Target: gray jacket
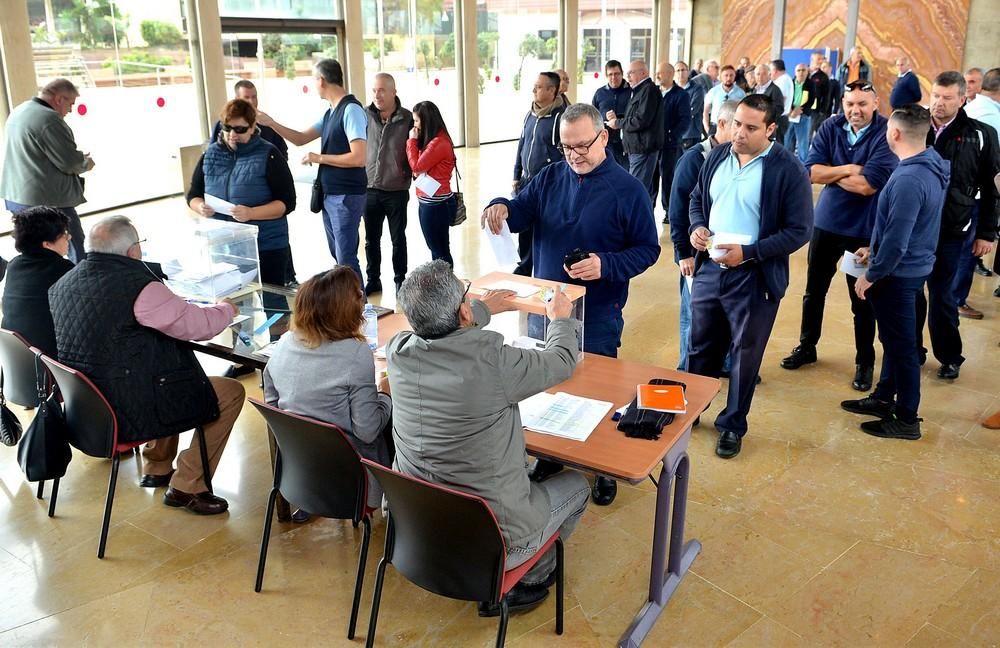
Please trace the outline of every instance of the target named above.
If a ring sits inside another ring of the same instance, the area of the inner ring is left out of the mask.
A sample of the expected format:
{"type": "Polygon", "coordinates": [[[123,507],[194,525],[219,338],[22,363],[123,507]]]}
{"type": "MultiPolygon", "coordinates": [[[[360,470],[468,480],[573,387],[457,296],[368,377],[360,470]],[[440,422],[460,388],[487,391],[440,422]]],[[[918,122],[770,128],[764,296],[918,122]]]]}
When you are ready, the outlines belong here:
{"type": "Polygon", "coordinates": [[[75,207],[85,202],[83,194],[83,180],[78,176],[87,170],[84,154],[77,148],[72,130],[57,112],[38,99],[32,99],[23,103],[12,112],[5,125],[6,146],[2,174],[0,178],[0,198],[30,206],[45,205],[56,207],[75,207]]]}
{"type": "Polygon", "coordinates": [[[406,154],[406,142],[413,124],[412,112],[402,107],[397,96],[396,108],[387,122],[383,124],[380,113],[372,102],[366,110],[368,118],[367,137],[367,156],[366,167],[368,188],[386,191],[403,191],[409,189],[412,179],[412,172],[406,154]]]}
{"type": "Polygon", "coordinates": [[[387,346],[389,377],[394,404],[393,431],[396,449],[395,465],[400,471],[477,495],[486,499],[498,521],[508,547],[523,545],[540,534],[550,519],[550,504],[544,490],[527,478],[524,434],[517,402],[569,379],[576,365],[579,325],[575,319],[561,319],[550,323],[545,350],[523,350],[504,345],[501,334],[482,329],[491,319],[486,306],[477,300],[472,302],[476,325],[460,329],[440,339],[424,339],[411,332],[398,333],[387,346]]]}

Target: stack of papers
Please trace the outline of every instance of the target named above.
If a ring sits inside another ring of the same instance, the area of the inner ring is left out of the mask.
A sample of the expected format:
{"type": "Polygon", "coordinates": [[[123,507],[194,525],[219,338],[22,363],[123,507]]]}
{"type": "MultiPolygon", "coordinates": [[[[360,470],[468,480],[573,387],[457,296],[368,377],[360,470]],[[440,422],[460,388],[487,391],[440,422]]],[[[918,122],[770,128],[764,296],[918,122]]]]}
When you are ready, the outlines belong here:
{"type": "Polygon", "coordinates": [[[561,392],[551,394],[543,392],[524,400],[519,403],[521,417],[524,427],[533,431],[578,441],[585,441],[604,418],[612,407],[612,403],[584,398],[561,392]]]}

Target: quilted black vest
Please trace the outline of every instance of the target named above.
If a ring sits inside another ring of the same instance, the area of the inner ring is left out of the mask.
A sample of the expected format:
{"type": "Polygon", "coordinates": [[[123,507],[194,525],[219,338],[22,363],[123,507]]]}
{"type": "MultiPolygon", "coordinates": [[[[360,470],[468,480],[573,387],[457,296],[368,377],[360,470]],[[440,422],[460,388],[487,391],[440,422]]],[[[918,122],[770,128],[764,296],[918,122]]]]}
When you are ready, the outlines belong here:
{"type": "Polygon", "coordinates": [[[83,372],[98,386],[115,410],[119,422],[118,442],[146,440],[167,437],[216,419],[219,414],[216,394],[192,351],[173,338],[138,323],[133,312],[134,302],[145,286],[158,280],[143,262],[119,255],[89,253],[86,259],[52,286],[49,295],[60,361],[83,372]]]}

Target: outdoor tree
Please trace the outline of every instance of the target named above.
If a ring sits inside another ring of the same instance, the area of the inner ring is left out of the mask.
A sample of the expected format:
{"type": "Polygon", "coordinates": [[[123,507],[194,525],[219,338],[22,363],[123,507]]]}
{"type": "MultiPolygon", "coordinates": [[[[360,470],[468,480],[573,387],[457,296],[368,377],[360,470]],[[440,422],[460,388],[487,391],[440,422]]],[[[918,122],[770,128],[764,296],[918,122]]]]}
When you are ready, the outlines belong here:
{"type": "Polygon", "coordinates": [[[492,78],[495,60],[496,45],[500,35],[496,32],[479,32],[477,35],[477,50],[479,58],[480,73],[478,81],[480,94],[484,93],[487,80],[492,78]]]}
{"type": "Polygon", "coordinates": [[[71,0],[71,5],[59,13],[61,17],[78,29],[68,31],[66,35],[70,38],[77,40],[85,47],[110,46],[115,45],[115,35],[116,31],[120,44],[123,39],[128,47],[127,31],[129,24],[128,16],[120,11],[119,7],[112,8],[110,0],[71,0]]]}

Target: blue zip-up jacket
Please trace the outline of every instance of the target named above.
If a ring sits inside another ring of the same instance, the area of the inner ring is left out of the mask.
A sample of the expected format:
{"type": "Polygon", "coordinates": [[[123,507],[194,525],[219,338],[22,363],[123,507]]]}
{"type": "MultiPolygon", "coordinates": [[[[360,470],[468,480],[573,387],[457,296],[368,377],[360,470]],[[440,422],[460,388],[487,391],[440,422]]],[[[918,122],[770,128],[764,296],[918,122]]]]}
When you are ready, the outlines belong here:
{"type": "MultiPolygon", "coordinates": [[[[789,280],[789,256],[810,240],[813,224],[812,190],[808,175],[799,160],[783,146],[773,146],[765,158],[760,193],[761,219],[758,242],[741,246],[745,261],[756,263],[764,277],[768,290],[776,300],[784,296],[789,280]]],[[[699,227],[708,228],[712,205],[709,189],[713,177],[719,166],[731,152],[731,142],[713,148],[700,172],[698,182],[691,197],[689,234],[699,227]]],[[[696,255],[695,272],[710,258],[705,251],[696,255]]]]}
{"type": "Polygon", "coordinates": [[[871,282],[890,276],[912,278],[929,276],[935,261],[935,252],[938,245],[941,222],[941,214],[950,178],[950,163],[930,147],[919,154],[901,161],[879,197],[876,220],[870,243],[870,261],[865,276],[871,282]]]}
{"type": "Polygon", "coordinates": [[[643,272],[657,261],[660,249],[651,206],[645,187],[609,156],[596,168],[586,175],[577,175],[565,161],[549,165],[523,187],[514,199],[496,198],[490,204],[505,204],[510,212],[507,221],[512,233],[534,228],[532,250],[535,277],[586,286],[585,317],[587,321],[620,315],[628,296],[629,280],[643,272]],[[572,280],[563,268],[563,258],[575,248],[596,253],[601,259],[601,278],[594,281],[572,280]]]}
{"type": "Polygon", "coordinates": [[[670,235],[674,249],[674,262],[694,257],[696,252],[690,242],[689,227],[690,229],[689,210],[691,195],[698,181],[699,173],[708,155],[713,139],[711,138],[686,150],[677,162],[671,188],[668,212],[670,235]]]}
{"type": "MultiPolygon", "coordinates": [[[[627,82],[623,82],[619,88],[615,89],[606,84],[595,92],[592,103],[600,114],[602,119],[606,119],[606,112],[613,109],[618,117],[624,118],[631,95],[631,89],[627,82]]],[[[621,130],[608,128],[609,138],[608,145],[620,149],[622,145],[621,138],[621,130]]]]}
{"type": "Polygon", "coordinates": [[[886,139],[887,119],[876,112],[872,121],[860,139],[852,146],[848,144],[847,132],[843,129],[848,119],[843,115],[838,115],[825,121],[816,132],[805,163],[806,169],[810,172],[813,165],[838,166],[852,164],[862,165],[865,180],[876,190],[876,194],[865,196],[845,190],[835,183],[824,186],[815,208],[815,227],[838,235],[869,239],[874,223],[878,197],[878,191],[882,190],[898,163],[898,159],[889,148],[886,139]]]}
{"type": "Polygon", "coordinates": [[[678,146],[690,127],[690,121],[691,117],[689,95],[674,82],[670,91],[664,94],[662,98],[663,110],[664,140],[663,149],[678,146]]]}
{"type": "Polygon", "coordinates": [[[518,181],[525,181],[531,178],[547,165],[562,160],[563,156],[559,149],[559,129],[562,114],[566,107],[558,97],[555,102],[561,104],[542,117],[538,117],[534,111],[534,104],[526,115],[518,145],[513,180],[518,181]]]}
{"type": "Polygon", "coordinates": [[[704,107],[705,91],[702,85],[697,83],[693,83],[689,80],[688,86],[683,89],[689,98],[690,108],[690,123],[686,133],[683,135],[682,139],[692,139],[703,140],[704,136],[702,122],[702,118],[704,107]]]}
{"type": "Polygon", "coordinates": [[[897,79],[890,94],[890,106],[895,109],[905,105],[919,103],[922,97],[922,93],[918,78],[912,70],[897,79]]]}

